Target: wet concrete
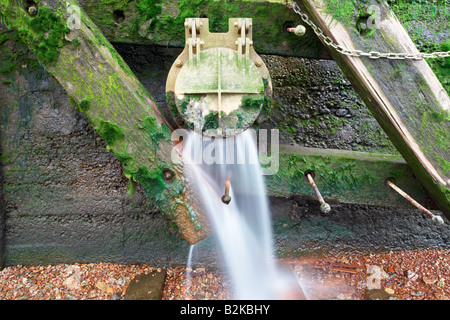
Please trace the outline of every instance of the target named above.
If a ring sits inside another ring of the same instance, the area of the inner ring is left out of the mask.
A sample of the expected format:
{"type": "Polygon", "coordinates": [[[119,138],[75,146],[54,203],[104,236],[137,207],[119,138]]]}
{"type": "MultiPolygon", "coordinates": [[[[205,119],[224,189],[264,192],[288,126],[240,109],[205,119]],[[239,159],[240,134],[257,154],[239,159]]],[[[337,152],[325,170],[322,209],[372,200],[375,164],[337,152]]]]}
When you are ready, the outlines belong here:
{"type": "MultiPolygon", "coordinates": [[[[284,199],[278,198],[271,198],[271,203],[276,250],[279,256],[300,256],[308,254],[351,252],[355,253],[386,252],[392,250],[410,250],[430,248],[441,249],[450,248],[450,222],[444,217],[445,224],[440,226],[435,225],[429,217],[417,209],[397,209],[386,207],[379,207],[364,205],[357,205],[334,203],[330,202],[331,212],[327,214],[320,213],[320,205],[316,198],[293,197],[284,199]]],[[[438,210],[433,213],[443,215],[438,210]]]]}

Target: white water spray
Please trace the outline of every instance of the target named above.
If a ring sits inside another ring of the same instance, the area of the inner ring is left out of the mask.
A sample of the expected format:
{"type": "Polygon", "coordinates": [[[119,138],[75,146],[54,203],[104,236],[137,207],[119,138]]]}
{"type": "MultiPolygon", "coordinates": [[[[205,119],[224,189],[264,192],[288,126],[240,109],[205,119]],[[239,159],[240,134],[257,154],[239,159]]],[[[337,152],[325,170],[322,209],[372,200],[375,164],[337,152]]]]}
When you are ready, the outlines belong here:
{"type": "Polygon", "coordinates": [[[202,141],[202,135],[192,131],[183,144],[183,155],[185,166],[185,174],[192,187],[199,193],[204,209],[208,214],[219,240],[222,253],[228,270],[230,274],[237,299],[277,299],[282,298],[285,285],[285,278],[275,265],[272,238],[270,215],[263,177],[254,138],[247,130],[237,136],[227,139],[234,139],[234,143],[216,143],[215,148],[211,148],[211,142],[202,141]],[[231,181],[230,195],[231,201],[227,206],[221,200],[228,177],[231,181]],[[215,154],[209,154],[217,162],[197,161],[205,156],[205,151],[210,151],[215,154]],[[230,161],[229,154],[234,156],[234,161],[230,161]],[[219,159],[219,157],[225,157],[228,159],[219,159]]]}

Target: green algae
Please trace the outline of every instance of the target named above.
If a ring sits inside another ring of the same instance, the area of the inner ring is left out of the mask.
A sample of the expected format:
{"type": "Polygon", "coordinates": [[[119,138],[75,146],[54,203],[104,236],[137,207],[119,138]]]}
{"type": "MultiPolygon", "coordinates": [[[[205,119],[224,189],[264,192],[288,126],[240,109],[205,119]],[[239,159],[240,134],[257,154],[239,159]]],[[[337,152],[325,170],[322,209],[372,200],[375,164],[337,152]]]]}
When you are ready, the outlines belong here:
{"type": "Polygon", "coordinates": [[[0,74],[2,74],[6,75],[10,74],[16,69],[17,65],[17,60],[18,56],[17,54],[13,54],[5,47],[0,53],[0,74]]]}
{"type": "Polygon", "coordinates": [[[51,63],[55,62],[59,55],[60,48],[66,44],[65,35],[70,31],[67,27],[65,23],[63,23],[63,18],[61,14],[52,12],[52,10],[43,6],[39,8],[36,16],[25,20],[29,28],[30,29],[22,29],[22,33],[21,36],[25,38],[25,42],[32,46],[37,59],[42,63],[51,63]]]}
{"type": "Polygon", "coordinates": [[[80,102],[79,107],[82,112],[86,112],[88,111],[90,107],[90,103],[88,99],[84,99],[80,102]]]}
{"type": "Polygon", "coordinates": [[[101,120],[100,119],[98,130],[97,130],[102,138],[104,139],[107,145],[112,145],[118,141],[124,139],[125,135],[121,129],[114,123],[109,121],[101,120]]]}
{"type": "Polygon", "coordinates": [[[281,151],[279,161],[280,170],[275,175],[269,175],[265,178],[268,191],[273,195],[305,195],[314,196],[314,191],[304,175],[308,172],[313,172],[315,181],[322,194],[326,199],[349,203],[388,205],[397,205],[402,203],[402,199],[398,198],[385,187],[385,180],[389,177],[416,199],[424,199],[426,195],[422,187],[417,182],[411,171],[406,164],[398,161],[398,157],[367,153],[359,155],[355,153],[329,151],[317,153],[312,153],[311,149],[306,148],[301,154],[281,151]]]}
{"type": "Polygon", "coordinates": [[[171,132],[167,125],[163,123],[159,125],[155,117],[148,116],[143,119],[141,126],[139,124],[139,128],[144,130],[151,138],[153,151],[154,150],[158,149],[160,140],[170,141],[171,137],[171,132]]]}
{"type": "Polygon", "coordinates": [[[2,44],[6,41],[8,40],[9,36],[7,32],[2,32],[4,33],[0,33],[0,44],[2,44]]]}
{"type": "Polygon", "coordinates": [[[238,0],[219,0],[215,1],[203,0],[183,0],[177,1],[167,0],[159,1],[145,0],[141,1],[117,0],[103,0],[96,2],[91,0],[85,2],[84,7],[88,14],[107,36],[111,36],[117,42],[137,42],[163,44],[168,44],[178,46],[184,46],[185,29],[184,24],[186,18],[199,17],[207,17],[209,21],[209,27],[212,32],[228,32],[228,18],[248,17],[253,19],[253,35],[255,50],[262,52],[274,52],[286,54],[286,47],[291,54],[300,51],[305,52],[309,56],[316,56],[324,50],[318,38],[308,35],[300,38],[286,32],[284,26],[287,20],[293,23],[300,23],[300,17],[282,3],[272,3],[238,0]],[[114,12],[118,10],[122,11],[125,19],[120,23],[115,22],[114,12]]]}
{"type": "Polygon", "coordinates": [[[219,116],[218,112],[210,112],[209,114],[205,116],[204,121],[203,128],[202,126],[202,131],[205,131],[211,129],[217,129],[220,127],[219,124],[219,116]]]}
{"type": "Polygon", "coordinates": [[[140,166],[138,170],[134,174],[133,172],[133,177],[135,181],[139,182],[147,196],[157,201],[164,200],[161,196],[164,191],[165,191],[166,187],[162,177],[163,171],[161,168],[157,168],[150,170],[144,166],[140,166]]]}
{"type": "Polygon", "coordinates": [[[253,110],[255,109],[259,110],[262,108],[264,101],[263,102],[263,97],[259,97],[255,99],[255,97],[251,96],[247,96],[242,99],[241,106],[244,110],[253,110]]]}

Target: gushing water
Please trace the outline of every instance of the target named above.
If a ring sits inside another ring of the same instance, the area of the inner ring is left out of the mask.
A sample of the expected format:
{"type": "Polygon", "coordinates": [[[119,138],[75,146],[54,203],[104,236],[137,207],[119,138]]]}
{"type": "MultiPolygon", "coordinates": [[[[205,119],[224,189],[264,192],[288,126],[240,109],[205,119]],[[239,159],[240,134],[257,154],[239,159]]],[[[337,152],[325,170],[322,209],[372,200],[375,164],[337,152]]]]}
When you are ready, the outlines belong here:
{"type": "Polygon", "coordinates": [[[188,179],[200,196],[204,208],[207,212],[215,230],[227,269],[230,275],[237,299],[281,299],[285,284],[285,278],[275,265],[270,220],[270,215],[261,166],[259,162],[255,138],[247,130],[237,136],[225,139],[217,138],[213,141],[202,141],[202,135],[192,131],[183,143],[183,155],[185,166],[185,173],[188,179]],[[227,205],[221,201],[227,179],[231,181],[229,193],[232,201],[227,205]],[[214,164],[210,159],[215,159],[214,164]]]}

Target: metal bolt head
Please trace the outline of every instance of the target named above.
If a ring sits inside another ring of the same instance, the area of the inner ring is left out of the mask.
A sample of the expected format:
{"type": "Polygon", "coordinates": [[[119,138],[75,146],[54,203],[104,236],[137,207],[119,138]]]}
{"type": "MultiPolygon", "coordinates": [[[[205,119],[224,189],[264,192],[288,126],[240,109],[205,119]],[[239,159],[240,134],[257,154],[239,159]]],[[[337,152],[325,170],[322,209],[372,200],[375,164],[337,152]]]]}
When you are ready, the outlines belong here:
{"type": "Polygon", "coordinates": [[[36,6],[32,5],[33,6],[28,7],[28,13],[33,16],[37,14],[38,11],[36,6]]]}
{"type": "Polygon", "coordinates": [[[295,28],[294,33],[295,35],[299,36],[303,36],[306,32],[306,28],[302,25],[299,25],[295,28]]]}
{"type": "Polygon", "coordinates": [[[163,178],[164,180],[169,182],[173,180],[175,177],[175,175],[173,171],[169,169],[167,169],[163,171],[163,178]]]}
{"type": "Polygon", "coordinates": [[[435,214],[432,218],[433,223],[436,225],[443,225],[444,223],[444,219],[443,221],[442,217],[436,215],[435,214]]]}
{"type": "Polygon", "coordinates": [[[175,62],[175,66],[179,68],[182,67],[183,63],[181,60],[176,60],[175,62]]]}
{"type": "Polygon", "coordinates": [[[325,214],[328,214],[331,210],[331,208],[329,204],[327,203],[322,203],[320,207],[321,212],[325,214]]]}
{"type": "Polygon", "coordinates": [[[231,201],[231,197],[228,195],[224,195],[224,197],[223,195],[221,199],[222,201],[222,202],[228,205],[231,201]]]}
{"type": "Polygon", "coordinates": [[[287,31],[293,33],[298,36],[302,36],[306,33],[306,29],[303,25],[299,25],[294,28],[287,28],[287,31]]]}

